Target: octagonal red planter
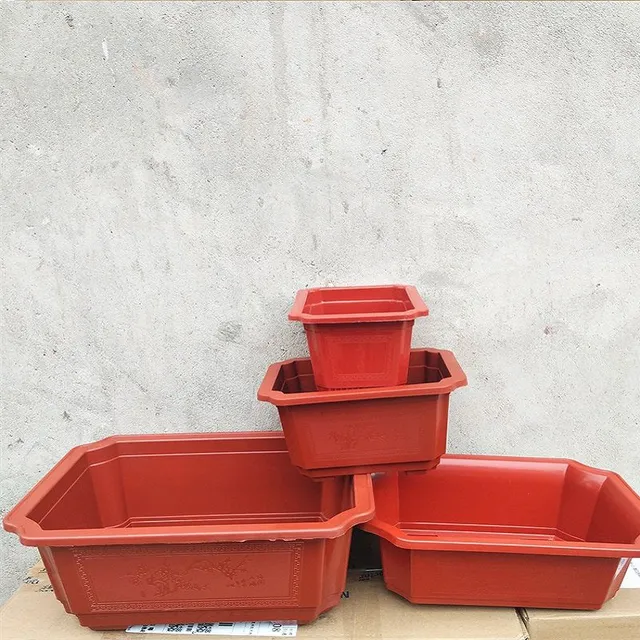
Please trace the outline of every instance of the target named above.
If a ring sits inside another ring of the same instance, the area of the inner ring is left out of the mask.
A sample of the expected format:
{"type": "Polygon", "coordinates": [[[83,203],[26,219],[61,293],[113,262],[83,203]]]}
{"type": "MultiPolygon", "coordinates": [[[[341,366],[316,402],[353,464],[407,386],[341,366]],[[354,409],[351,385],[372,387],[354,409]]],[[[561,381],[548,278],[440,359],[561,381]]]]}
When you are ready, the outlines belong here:
{"type": "Polygon", "coordinates": [[[220,621],[289,620],[307,622],[337,604],[344,588],[352,527],[373,515],[371,480],[367,476],[335,478],[319,484],[301,475],[289,461],[282,433],[250,433],[116,437],[73,449],[5,518],[4,527],[19,535],[23,545],[38,546],[56,595],[68,612],[77,615],[81,624],[96,629],[117,629],[138,624],[220,621]]]}
{"type": "Polygon", "coordinates": [[[334,389],[404,385],[407,380],[413,323],[415,318],[428,315],[428,310],[415,287],[404,285],[375,286],[307,289],[299,291],[289,314],[289,319],[303,322],[307,339],[317,389],[334,389]]]}
{"type": "Polygon", "coordinates": [[[277,406],[291,459],[304,474],[318,478],[348,474],[395,470],[423,470],[435,466],[446,448],[449,396],[451,391],[466,384],[465,375],[451,352],[431,349],[416,349],[411,352],[408,384],[393,387],[341,390],[317,390],[310,359],[299,359],[276,363],[269,368],[258,393],[258,398],[277,406]]]}
{"type": "Polygon", "coordinates": [[[570,460],[445,455],[437,468],[422,475],[391,474],[374,478],[376,516],[361,527],[380,536],[384,580],[388,588],[415,603],[597,610],[617,592],[632,557],[640,557],[640,497],[615,473],[591,468],[570,460]]]}

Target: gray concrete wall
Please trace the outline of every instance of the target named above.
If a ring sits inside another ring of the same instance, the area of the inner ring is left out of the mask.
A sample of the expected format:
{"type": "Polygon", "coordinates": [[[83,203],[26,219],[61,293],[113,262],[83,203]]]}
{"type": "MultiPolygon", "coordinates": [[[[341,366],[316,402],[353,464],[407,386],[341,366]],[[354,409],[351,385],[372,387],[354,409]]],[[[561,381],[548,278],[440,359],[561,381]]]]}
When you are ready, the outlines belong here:
{"type": "MultiPolygon", "coordinates": [[[[285,320],[295,289],[309,285],[405,282],[417,284],[433,313],[415,326],[414,345],[453,348],[468,374],[469,387],[452,395],[449,443],[452,451],[572,457],[618,471],[640,490],[639,296],[640,244],[640,9],[634,3],[319,4],[110,3],[0,4],[0,110],[3,234],[2,515],[72,446],[115,433],[277,429],[276,411],[255,401],[255,391],[269,362],[306,353],[301,328],[285,320]]],[[[3,533],[2,595],[7,596],[36,554],[3,533]]]]}

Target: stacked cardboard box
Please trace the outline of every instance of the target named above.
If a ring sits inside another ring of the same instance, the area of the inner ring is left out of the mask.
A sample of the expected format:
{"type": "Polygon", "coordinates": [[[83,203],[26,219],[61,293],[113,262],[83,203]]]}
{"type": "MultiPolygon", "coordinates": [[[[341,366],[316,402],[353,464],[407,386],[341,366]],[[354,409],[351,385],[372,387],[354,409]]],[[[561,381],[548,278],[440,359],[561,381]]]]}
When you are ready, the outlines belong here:
{"type": "Polygon", "coordinates": [[[531,609],[519,611],[526,624],[529,632],[530,640],[640,640],[640,560],[636,559],[632,561],[619,592],[598,611],[569,611],[545,609],[531,609]]]}

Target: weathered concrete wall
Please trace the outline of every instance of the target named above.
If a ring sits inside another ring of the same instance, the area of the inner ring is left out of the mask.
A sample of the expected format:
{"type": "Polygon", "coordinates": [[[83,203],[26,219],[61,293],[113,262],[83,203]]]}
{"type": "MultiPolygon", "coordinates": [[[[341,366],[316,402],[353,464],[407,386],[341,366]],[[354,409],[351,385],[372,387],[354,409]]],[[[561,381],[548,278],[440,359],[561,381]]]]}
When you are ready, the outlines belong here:
{"type": "MultiPolygon", "coordinates": [[[[640,490],[639,296],[640,244],[640,11],[634,3],[318,4],[109,3],[1,4],[0,111],[4,270],[2,514],[73,445],[116,433],[264,429],[278,428],[276,411],[255,401],[255,391],[269,362],[306,352],[300,328],[285,320],[295,289],[309,285],[391,282],[415,282],[433,313],[416,324],[414,345],[452,347],[469,375],[469,387],[452,395],[450,445],[452,451],[567,456],[620,471],[640,490]]],[[[4,534],[3,595],[8,594],[35,555],[4,534]]]]}

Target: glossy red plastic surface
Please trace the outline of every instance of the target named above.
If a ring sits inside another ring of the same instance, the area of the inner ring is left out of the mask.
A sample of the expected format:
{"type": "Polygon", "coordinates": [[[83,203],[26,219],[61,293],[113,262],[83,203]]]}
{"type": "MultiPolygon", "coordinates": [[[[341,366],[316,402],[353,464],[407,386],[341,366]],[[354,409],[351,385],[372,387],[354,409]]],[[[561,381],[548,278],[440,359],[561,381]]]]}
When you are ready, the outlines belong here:
{"type": "Polygon", "coordinates": [[[370,477],[337,478],[318,483],[301,475],[289,461],[282,433],[250,433],[116,437],[73,449],[5,518],[4,528],[18,534],[24,545],[38,546],[56,594],[68,612],[76,614],[83,625],[96,629],[114,629],[136,624],[194,621],[283,620],[309,621],[338,603],[344,586],[352,527],[374,514],[370,477]]]}
{"type": "Polygon", "coordinates": [[[414,319],[428,314],[428,310],[415,287],[403,285],[307,289],[299,291],[289,314],[289,319],[303,322],[306,334],[317,388],[335,389],[391,386],[405,384],[407,379],[412,330],[414,319]]]}
{"type": "Polygon", "coordinates": [[[617,592],[632,557],[640,557],[640,497],[615,473],[591,468],[570,460],[445,455],[436,469],[421,475],[391,474],[374,478],[376,516],[361,528],[380,536],[384,578],[388,588],[415,603],[575,609],[597,609],[617,592]]]}
{"type": "Polygon", "coordinates": [[[420,348],[411,352],[408,384],[396,387],[325,391],[317,391],[309,359],[293,360],[274,364],[270,367],[258,392],[258,399],[277,405],[292,462],[305,474],[314,477],[393,470],[422,470],[434,467],[446,448],[449,392],[466,384],[466,377],[451,352],[420,348]]]}

